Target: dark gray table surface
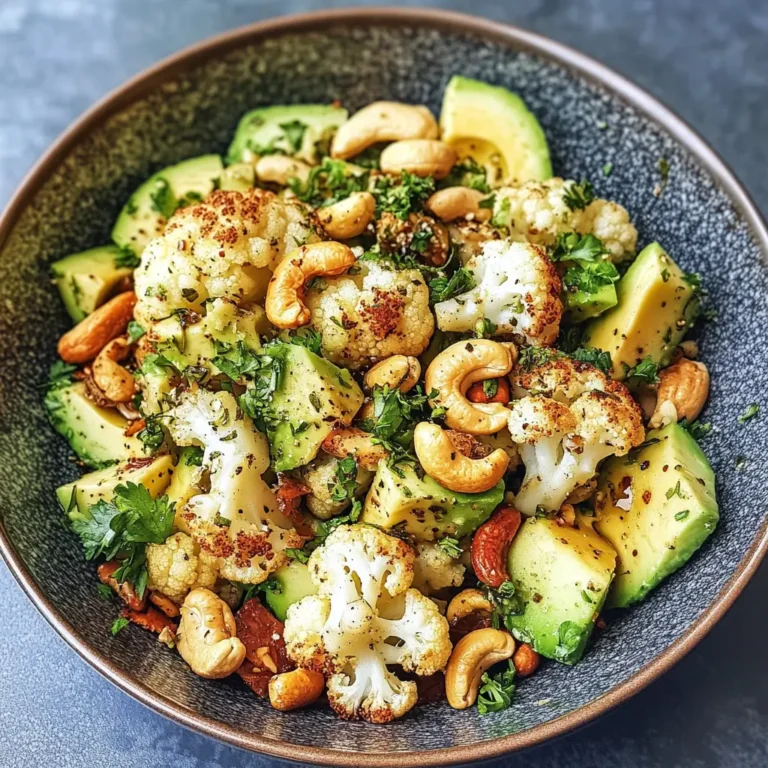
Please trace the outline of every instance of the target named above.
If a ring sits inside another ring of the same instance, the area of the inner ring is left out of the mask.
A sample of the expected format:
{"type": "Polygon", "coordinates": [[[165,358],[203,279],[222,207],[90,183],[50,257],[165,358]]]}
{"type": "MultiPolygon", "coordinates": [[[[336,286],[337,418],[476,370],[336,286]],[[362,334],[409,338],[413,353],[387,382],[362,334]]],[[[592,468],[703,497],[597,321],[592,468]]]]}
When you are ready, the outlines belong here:
{"type": "MultiPolygon", "coordinates": [[[[524,26],[572,45],[623,72],[666,102],[698,129],[729,162],[765,212],[768,205],[768,1],[759,0],[450,0],[443,2],[401,2],[463,10],[524,26]]],[[[351,3],[291,0],[0,0],[0,206],[4,205],[30,165],[75,117],[110,89],[148,65],[194,41],[235,26],[275,15],[351,3]]],[[[692,653],[661,680],[598,722],[547,746],[492,764],[536,768],[754,768],[768,766],[768,655],[765,651],[767,570],[764,566],[728,615],[692,653]]],[[[34,766],[107,766],[121,768],[277,766],[276,762],[241,752],[190,732],[154,714],[114,688],[68,649],[22,594],[4,564],[0,569],[0,767],[11,768],[34,766]]]]}

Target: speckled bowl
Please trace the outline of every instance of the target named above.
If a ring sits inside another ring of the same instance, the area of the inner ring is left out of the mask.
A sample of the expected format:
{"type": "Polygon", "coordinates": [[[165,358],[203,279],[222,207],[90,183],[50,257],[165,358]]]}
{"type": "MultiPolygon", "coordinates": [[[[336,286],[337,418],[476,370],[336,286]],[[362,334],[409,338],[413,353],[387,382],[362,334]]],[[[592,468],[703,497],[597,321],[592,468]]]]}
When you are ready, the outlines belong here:
{"type": "Polygon", "coordinates": [[[689,651],[733,602],[765,553],[768,470],[760,460],[767,441],[759,419],[741,427],[736,420],[747,403],[765,401],[768,356],[754,345],[768,323],[768,235],[758,213],[732,174],[695,133],[650,96],[592,60],[544,38],[497,24],[452,14],[398,9],[325,13],[258,24],[201,44],[142,74],[89,111],[48,152],[25,181],[0,222],[0,356],[0,505],[2,520],[0,548],[23,589],[63,638],[102,674],[143,703],[185,725],[243,747],[289,759],[349,766],[422,766],[473,761],[538,743],[585,723],[640,690],[689,651]],[[341,100],[353,109],[380,97],[425,103],[438,113],[444,85],[455,72],[501,84],[520,92],[545,127],[557,174],[594,180],[601,195],[619,201],[630,210],[644,244],[658,238],[685,269],[703,272],[720,318],[702,334],[701,353],[712,369],[712,396],[706,415],[717,431],[704,445],[717,473],[722,522],[712,538],[683,571],[669,579],[638,607],[613,619],[583,661],[572,670],[552,663],[519,688],[513,708],[492,717],[431,704],[386,727],[340,722],[324,707],[280,715],[234,680],[207,682],[191,674],[178,656],[161,647],[150,634],[135,629],[110,637],[112,609],[97,598],[93,565],[84,563],[78,542],[64,529],[54,496],[54,487],[78,474],[63,441],[54,435],[43,413],[40,390],[68,319],[47,276],[47,264],[68,253],[106,242],[116,214],[131,190],[154,170],[187,157],[225,149],[239,117],[249,108],[273,103],[341,100]],[[670,162],[669,184],[659,200],[652,194],[661,156],[670,162]],[[733,470],[737,454],[755,459],[748,474],[733,470]],[[613,162],[613,173],[605,179],[600,168],[613,162]]]}

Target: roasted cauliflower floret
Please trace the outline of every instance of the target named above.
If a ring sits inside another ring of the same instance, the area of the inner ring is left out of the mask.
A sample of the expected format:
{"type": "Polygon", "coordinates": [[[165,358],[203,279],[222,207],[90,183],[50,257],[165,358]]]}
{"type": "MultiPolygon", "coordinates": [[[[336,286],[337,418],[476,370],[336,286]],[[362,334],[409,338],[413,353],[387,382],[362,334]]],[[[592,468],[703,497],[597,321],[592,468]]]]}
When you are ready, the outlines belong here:
{"type": "Polygon", "coordinates": [[[470,332],[484,319],[490,321],[495,328],[493,335],[514,334],[530,345],[551,345],[557,338],[563,307],[560,297],[562,285],[554,265],[541,247],[505,240],[485,242],[480,254],[471,258],[466,266],[474,278],[475,286],[469,291],[435,305],[438,329],[449,332],[470,332]]]}
{"type": "Polygon", "coordinates": [[[189,591],[200,586],[211,590],[216,583],[218,575],[217,559],[200,548],[191,537],[179,531],[169,537],[163,544],[148,544],[146,550],[146,560],[148,575],[148,586],[150,590],[160,592],[180,605],[189,591]]]}
{"type": "Polygon", "coordinates": [[[164,233],[149,243],[134,276],[138,302],[135,309],[135,317],[145,327],[181,308],[201,313],[204,300],[215,297],[228,298],[240,306],[263,299],[270,272],[288,251],[311,235],[305,210],[297,204],[286,202],[266,190],[253,189],[244,192],[216,190],[203,202],[180,209],[170,219],[164,233]]]}
{"type": "Polygon", "coordinates": [[[312,580],[318,586],[318,595],[303,598],[289,608],[285,624],[284,637],[288,654],[299,666],[322,672],[327,678],[329,703],[339,715],[348,719],[359,718],[378,723],[385,723],[402,716],[415,705],[417,698],[416,683],[399,679],[386,667],[396,665],[420,675],[430,675],[445,667],[451,651],[447,622],[432,601],[410,587],[413,579],[414,552],[407,544],[371,526],[353,525],[338,527],[311,556],[308,564],[312,580]]]}
{"type": "Polygon", "coordinates": [[[567,191],[576,182],[556,178],[541,182],[532,181],[516,187],[504,187],[496,191],[493,222],[497,225],[505,226],[512,238],[545,246],[553,245],[560,234],[575,232],[581,235],[591,233],[601,240],[615,263],[630,257],[636,252],[637,232],[626,209],[616,203],[602,199],[594,199],[582,209],[571,209],[566,203],[567,191]]]}
{"type": "Polygon", "coordinates": [[[593,366],[559,357],[528,372],[519,372],[513,376],[513,401],[510,406],[509,429],[512,438],[519,446],[520,454],[526,471],[523,483],[515,498],[515,506],[526,515],[559,510],[570,493],[593,477],[601,460],[611,455],[622,456],[641,443],[645,436],[640,409],[623,384],[610,380],[593,366]]]}
{"type": "Polygon", "coordinates": [[[302,546],[303,540],[280,513],[276,497],[261,477],[269,465],[269,453],[266,438],[254,428],[250,419],[241,412],[233,395],[227,392],[213,392],[193,387],[181,395],[178,404],[168,412],[167,423],[174,441],[181,446],[197,445],[204,448],[202,467],[210,473],[210,491],[192,496],[180,513],[191,534],[202,550],[215,557],[222,577],[243,583],[260,583],[288,560],[283,550],[302,546]]]}
{"type": "Polygon", "coordinates": [[[311,311],[311,322],[314,328],[321,333],[323,355],[334,363],[356,370],[395,354],[418,356],[427,348],[434,330],[434,320],[429,307],[429,291],[419,269],[395,270],[374,262],[361,262],[357,273],[317,280],[307,293],[306,302],[311,311]]]}
{"type": "MultiPolygon", "coordinates": [[[[340,501],[334,498],[334,489],[338,486],[339,480],[338,475],[339,459],[321,451],[317,458],[300,470],[299,475],[302,483],[310,489],[310,493],[305,497],[308,509],[317,518],[325,520],[340,514],[348,508],[351,502],[347,499],[340,501]]],[[[374,473],[359,466],[355,479],[356,495],[363,496],[370,486],[374,473]]]]}
{"type": "Polygon", "coordinates": [[[419,543],[416,547],[416,557],[414,563],[414,570],[413,587],[427,596],[449,587],[459,587],[463,582],[466,569],[458,560],[454,559],[441,547],[434,543],[419,543]]]}

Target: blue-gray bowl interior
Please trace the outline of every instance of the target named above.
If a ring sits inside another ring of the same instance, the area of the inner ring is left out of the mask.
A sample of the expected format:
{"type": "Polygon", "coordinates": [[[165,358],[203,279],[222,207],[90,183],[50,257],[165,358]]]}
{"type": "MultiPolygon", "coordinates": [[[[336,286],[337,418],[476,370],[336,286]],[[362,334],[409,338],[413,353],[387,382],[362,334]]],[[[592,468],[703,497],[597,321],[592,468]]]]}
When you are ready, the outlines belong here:
{"type": "Polygon", "coordinates": [[[5,533],[44,596],[89,648],[108,657],[128,681],[137,681],[178,706],[255,735],[294,744],[363,752],[415,751],[473,744],[529,729],[571,712],[605,695],[676,643],[712,603],[760,533],[768,504],[768,471],[761,460],[766,441],[760,420],[741,426],[736,419],[748,403],[764,401],[768,355],[756,343],[768,322],[768,279],[755,233],[701,165],[673,137],[605,88],[587,81],[551,61],[458,31],[377,26],[290,34],[227,52],[158,87],[80,140],[20,216],[0,255],[0,336],[3,340],[0,377],[0,506],[5,533]],[[154,170],[192,155],[225,151],[239,117],[253,106],[290,102],[327,102],[338,98],[352,110],[379,98],[427,103],[437,115],[445,83],[456,72],[502,85],[519,92],[540,120],[550,144],[556,174],[593,180],[599,195],[618,201],[630,211],[643,245],[658,239],[685,270],[701,272],[719,316],[701,335],[701,354],[712,372],[711,400],[703,417],[715,426],[704,446],[716,472],[722,519],[716,532],[692,561],[635,608],[612,618],[582,662],[572,669],[552,663],[518,687],[514,707],[500,714],[481,718],[475,709],[459,713],[444,705],[426,705],[384,729],[358,722],[342,724],[324,707],[286,714],[276,712],[235,680],[206,681],[192,675],[178,655],[157,644],[154,636],[133,627],[112,638],[108,630],[115,610],[97,597],[94,567],[84,561],[79,543],[62,525],[53,490],[80,472],[66,446],[48,425],[41,403],[42,389],[60,335],[70,325],[47,273],[51,260],[108,241],[112,222],[131,190],[154,170]],[[654,196],[660,157],[669,162],[669,181],[660,197],[654,196]],[[748,472],[734,469],[736,456],[748,457],[748,472]],[[607,162],[614,165],[609,177],[600,171],[607,162]]]}

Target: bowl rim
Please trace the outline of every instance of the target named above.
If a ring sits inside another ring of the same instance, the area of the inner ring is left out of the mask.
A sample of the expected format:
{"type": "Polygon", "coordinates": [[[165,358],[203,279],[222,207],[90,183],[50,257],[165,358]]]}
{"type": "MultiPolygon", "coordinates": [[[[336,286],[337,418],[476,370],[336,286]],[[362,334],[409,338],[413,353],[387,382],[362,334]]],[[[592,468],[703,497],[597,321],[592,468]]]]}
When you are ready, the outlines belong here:
{"type": "MultiPolygon", "coordinates": [[[[249,24],[197,42],[145,69],[110,91],[80,116],[56,140],[27,173],[0,217],[0,250],[4,245],[23,210],[79,140],[116,113],[191,67],[226,52],[275,36],[323,30],[331,27],[410,26],[472,34],[547,59],[614,93],[675,138],[706,170],[747,221],[766,259],[768,252],[768,226],[750,196],[729,167],[698,133],[661,101],[614,70],[571,47],[510,24],[439,9],[378,7],[335,9],[283,16],[249,24]]],[[[406,768],[416,759],[424,767],[486,760],[543,743],[589,723],[648,686],[695,647],[727,611],[750,580],[768,550],[768,519],[764,522],[735,571],[710,604],[677,642],[606,694],[561,717],[514,734],[469,745],[444,747],[423,751],[360,753],[330,748],[301,745],[246,732],[180,705],[123,672],[107,657],[80,637],[75,627],[61,616],[39,587],[9,539],[0,520],[0,553],[27,597],[68,645],[106,679],[147,707],[185,727],[240,748],[287,760],[326,765],[406,768]]]]}

